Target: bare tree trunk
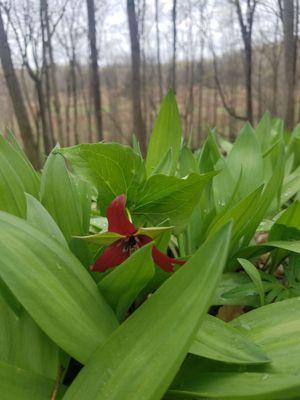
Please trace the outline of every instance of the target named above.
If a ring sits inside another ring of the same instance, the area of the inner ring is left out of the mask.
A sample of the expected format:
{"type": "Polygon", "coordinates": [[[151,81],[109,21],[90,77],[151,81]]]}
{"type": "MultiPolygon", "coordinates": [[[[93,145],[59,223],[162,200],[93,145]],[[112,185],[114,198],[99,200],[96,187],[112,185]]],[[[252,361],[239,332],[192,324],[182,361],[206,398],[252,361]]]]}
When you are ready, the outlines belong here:
{"type": "Polygon", "coordinates": [[[218,103],[217,105],[218,99],[218,93],[216,88],[213,88],[213,127],[216,127],[218,123],[218,103]]]}
{"type": "Polygon", "coordinates": [[[25,104],[26,102],[26,108],[28,108],[29,112],[29,116],[30,120],[33,119],[36,129],[37,136],[41,135],[40,134],[38,113],[37,112],[32,104],[32,102],[30,96],[29,88],[26,81],[25,72],[24,68],[21,69],[20,79],[21,85],[21,89],[24,94],[25,104]]]}
{"type": "Polygon", "coordinates": [[[47,111],[47,107],[43,90],[42,83],[40,80],[36,80],[35,83],[39,106],[39,111],[42,124],[42,130],[44,145],[45,153],[48,154],[50,153],[54,145],[53,137],[50,128],[49,130],[47,111]]]}
{"type": "MultiPolygon", "coordinates": [[[[196,144],[200,145],[202,137],[203,112],[203,86],[204,82],[203,78],[204,72],[204,35],[202,30],[201,29],[200,36],[200,59],[198,69],[199,76],[198,95],[198,110],[197,131],[198,129],[197,135],[197,139],[198,143],[196,144]]],[[[204,18],[203,13],[203,7],[201,7],[200,10],[200,25],[202,28],[204,18]]]]}
{"type": "Polygon", "coordinates": [[[90,84],[91,92],[93,96],[94,106],[94,115],[95,119],[98,138],[100,141],[103,140],[103,129],[101,95],[100,78],[99,74],[98,61],[98,53],[96,37],[95,7],[94,0],[86,0],[88,16],[88,32],[90,51],[90,75],[90,84]]]}
{"type": "Polygon", "coordinates": [[[235,5],[238,18],[243,41],[244,45],[244,61],[245,77],[246,99],[246,116],[249,122],[253,123],[252,84],[252,31],[254,19],[254,15],[257,3],[257,0],[247,0],[246,18],[244,20],[241,5],[239,0],[234,0],[235,5]]]}
{"type": "Polygon", "coordinates": [[[139,35],[138,30],[138,26],[135,9],[135,4],[134,0],[127,0],[127,9],[131,46],[132,74],[132,91],[133,123],[134,133],[136,134],[140,144],[142,153],[145,154],[146,152],[146,132],[141,109],[141,88],[140,65],[141,61],[140,50],[139,35]]]}
{"type": "MultiPolygon", "coordinates": [[[[56,65],[54,59],[52,43],[52,34],[50,27],[49,15],[48,10],[48,0],[41,0],[43,6],[45,22],[45,32],[47,39],[47,47],[49,59],[49,72],[51,83],[51,87],[53,95],[53,103],[55,111],[57,122],[57,127],[58,137],[59,141],[63,144],[63,125],[61,113],[61,108],[58,90],[57,84],[56,73],[56,65]]],[[[62,14],[64,11],[62,9],[62,14]]]]}
{"type": "Polygon", "coordinates": [[[296,26],[295,22],[294,7],[294,0],[286,0],[282,2],[282,16],[284,36],[284,53],[285,81],[285,121],[286,127],[290,130],[292,130],[294,125],[295,103],[295,84],[296,66],[297,44],[297,38],[295,34],[296,26]]]}
{"type": "Polygon", "coordinates": [[[160,41],[159,22],[158,4],[158,0],[155,0],[155,12],[156,32],[156,39],[157,59],[157,70],[158,80],[159,92],[159,96],[160,102],[162,101],[163,97],[163,91],[162,76],[161,65],[160,46],[160,41]]]}
{"type": "Polygon", "coordinates": [[[47,116],[47,123],[51,138],[52,138],[51,142],[51,147],[47,149],[47,153],[51,150],[55,143],[54,134],[53,120],[52,116],[51,97],[50,69],[48,61],[49,53],[49,43],[48,39],[46,26],[48,17],[47,12],[47,1],[43,0],[40,0],[40,21],[41,25],[42,47],[42,55],[43,59],[42,68],[42,76],[45,78],[41,80],[43,85],[44,82],[44,86],[46,97],[42,100],[45,108],[45,112],[47,116]]]}
{"type": "Polygon", "coordinates": [[[35,141],[27,111],[24,102],[19,82],[16,75],[12,62],[11,53],[2,17],[1,10],[0,11],[0,56],[6,82],[12,102],[18,125],[23,142],[25,151],[29,158],[36,168],[40,166],[40,162],[37,144],[35,141]]]}
{"type": "Polygon", "coordinates": [[[198,87],[198,119],[197,121],[198,133],[197,137],[198,143],[196,144],[200,145],[202,138],[202,133],[203,115],[203,80],[201,76],[200,81],[198,87]]]}
{"type": "Polygon", "coordinates": [[[144,121],[145,129],[147,129],[148,110],[147,87],[148,87],[147,82],[148,82],[147,75],[147,66],[145,50],[146,43],[145,32],[145,22],[146,4],[145,0],[143,0],[142,3],[142,8],[140,11],[139,21],[140,25],[140,33],[141,55],[142,67],[141,65],[142,81],[141,80],[142,88],[142,114],[144,117],[144,121]]]}
{"type": "Polygon", "coordinates": [[[70,146],[70,118],[71,98],[71,79],[69,71],[67,73],[66,83],[67,87],[67,96],[65,108],[65,138],[64,142],[65,142],[67,146],[70,146]]]}
{"type": "Polygon", "coordinates": [[[172,58],[172,62],[170,74],[170,84],[175,94],[176,92],[176,57],[177,37],[177,0],[173,0],[172,15],[172,22],[173,36],[172,53],[173,51],[172,58]]]}
{"type": "Polygon", "coordinates": [[[191,132],[193,128],[194,118],[194,59],[191,60],[190,71],[190,75],[189,94],[189,132],[191,132]]]}
{"type": "Polygon", "coordinates": [[[80,141],[78,133],[78,100],[77,89],[76,68],[76,57],[75,50],[73,47],[72,52],[72,57],[70,61],[70,76],[71,88],[73,100],[73,128],[74,134],[75,142],[77,145],[80,141]]]}
{"type": "Polygon", "coordinates": [[[263,112],[263,101],[262,78],[262,69],[263,71],[262,64],[262,56],[261,54],[259,55],[258,66],[257,86],[257,97],[258,106],[257,115],[257,119],[260,120],[262,116],[263,112]]]}
{"type": "Polygon", "coordinates": [[[82,93],[83,100],[87,121],[88,131],[87,140],[91,143],[93,142],[92,125],[92,117],[91,112],[90,99],[88,95],[86,95],[85,90],[84,84],[85,82],[84,76],[79,62],[77,62],[76,65],[78,71],[78,75],[79,75],[82,93]]]}

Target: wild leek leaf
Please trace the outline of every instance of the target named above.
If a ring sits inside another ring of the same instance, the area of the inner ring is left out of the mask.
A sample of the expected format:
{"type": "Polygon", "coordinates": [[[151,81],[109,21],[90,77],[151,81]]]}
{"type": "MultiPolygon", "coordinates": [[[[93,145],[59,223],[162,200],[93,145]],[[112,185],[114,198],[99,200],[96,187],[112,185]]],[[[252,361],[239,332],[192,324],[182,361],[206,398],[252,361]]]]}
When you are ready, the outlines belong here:
{"type": "Polygon", "coordinates": [[[64,400],[98,400],[106,398],[118,400],[132,400],[133,396],[137,399],[150,400],[160,400],[182,362],[205,315],[226,260],[230,236],[230,225],[226,225],[210,239],[204,243],[189,261],[175,273],[135,312],[112,334],[103,346],[99,348],[79,374],[67,391],[64,400]]]}
{"type": "Polygon", "coordinates": [[[170,89],[164,99],[154,125],[153,132],[152,132],[148,148],[146,162],[146,168],[148,176],[152,175],[158,165],[164,157],[167,152],[171,149],[172,153],[172,165],[171,172],[174,173],[175,171],[179,155],[182,137],[180,118],[175,96],[170,89]]]}
{"type": "Polygon", "coordinates": [[[119,266],[101,280],[98,285],[99,289],[112,308],[113,308],[120,322],[123,319],[129,307],[153,276],[155,271],[151,254],[152,244],[148,244],[135,252],[119,266]]]}
{"type": "Polygon", "coordinates": [[[260,298],[261,306],[265,305],[264,304],[264,289],[261,277],[258,270],[257,269],[251,262],[245,259],[239,258],[238,260],[247,274],[248,274],[251,279],[256,287],[257,290],[260,298]]]}
{"type": "Polygon", "coordinates": [[[190,353],[211,359],[227,363],[240,364],[256,364],[265,363],[271,361],[260,347],[250,340],[244,335],[227,323],[215,317],[207,315],[200,327],[196,335],[189,351],[190,353]]]}
{"type": "Polygon", "coordinates": [[[112,311],[101,295],[96,285],[85,269],[72,253],[51,237],[33,227],[21,219],[8,214],[1,212],[0,217],[0,273],[3,280],[23,306],[41,328],[46,332],[48,336],[69,354],[84,364],[97,346],[103,342],[118,325],[117,321],[112,311]]]}

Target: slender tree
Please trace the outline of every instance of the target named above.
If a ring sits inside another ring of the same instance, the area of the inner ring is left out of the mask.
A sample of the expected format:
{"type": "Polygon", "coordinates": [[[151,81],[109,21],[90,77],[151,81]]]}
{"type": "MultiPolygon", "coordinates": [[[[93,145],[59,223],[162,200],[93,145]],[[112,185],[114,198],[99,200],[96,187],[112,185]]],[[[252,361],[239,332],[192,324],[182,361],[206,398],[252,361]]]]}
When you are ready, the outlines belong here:
{"type": "Polygon", "coordinates": [[[133,125],[134,133],[136,134],[140,144],[143,155],[146,151],[146,133],[145,126],[142,115],[141,102],[141,76],[140,72],[141,58],[140,45],[139,38],[138,25],[135,8],[135,4],[134,0],[127,0],[127,10],[131,47],[132,78],[132,105],[133,125]]]}
{"type": "Polygon", "coordinates": [[[170,85],[175,93],[176,93],[176,63],[177,43],[177,0],[173,0],[172,13],[172,28],[173,36],[172,41],[173,39],[172,46],[172,61],[170,73],[170,85]]]}
{"type": "Polygon", "coordinates": [[[159,0],[155,0],[155,15],[156,35],[156,40],[157,60],[157,72],[158,80],[159,96],[160,102],[162,101],[163,97],[163,90],[162,75],[161,64],[160,45],[160,40],[159,21],[159,0]]]}
{"type": "Polygon", "coordinates": [[[36,117],[41,121],[41,131],[43,139],[43,145],[45,154],[49,154],[53,147],[55,142],[52,127],[52,120],[49,121],[50,111],[48,107],[50,100],[50,83],[48,79],[45,83],[45,71],[46,65],[44,35],[44,24],[41,17],[41,2],[35,11],[39,16],[38,20],[32,17],[31,12],[30,3],[26,2],[22,10],[20,10],[15,3],[12,9],[6,9],[6,13],[11,27],[14,33],[17,44],[23,63],[29,76],[33,81],[38,104],[36,117]],[[41,30],[42,32],[42,46],[40,46],[41,40],[41,30]],[[42,54],[39,53],[42,47],[42,54]],[[39,8],[39,14],[36,12],[39,8]]]}
{"type": "MultiPolygon", "coordinates": [[[[61,9],[60,14],[58,18],[55,22],[53,27],[50,22],[51,18],[49,13],[48,0],[41,0],[41,5],[43,25],[43,34],[45,38],[44,45],[45,43],[45,51],[47,54],[47,63],[48,65],[47,72],[49,76],[46,80],[49,80],[49,85],[51,85],[51,93],[53,96],[53,103],[56,117],[58,138],[63,145],[64,136],[63,138],[63,124],[61,112],[61,106],[58,87],[57,81],[56,70],[56,65],[53,52],[52,38],[58,23],[62,18],[65,11],[65,3],[61,9]]],[[[51,104],[48,106],[51,107],[51,104]]]]}
{"type": "Polygon", "coordinates": [[[94,0],[86,0],[88,17],[88,34],[90,50],[90,88],[94,103],[94,114],[97,132],[98,137],[100,141],[103,140],[103,135],[102,108],[101,93],[98,60],[98,53],[96,35],[95,7],[94,0]]]}
{"type": "Polygon", "coordinates": [[[5,78],[18,124],[24,146],[25,151],[32,162],[37,168],[40,163],[38,148],[35,141],[26,107],[25,106],[22,93],[18,79],[14,69],[9,45],[3,21],[1,7],[0,10],[0,56],[5,78]]]}
{"type": "Polygon", "coordinates": [[[284,59],[285,81],[285,105],[284,116],[286,127],[291,131],[294,125],[295,103],[295,93],[296,71],[297,48],[298,10],[298,0],[285,0],[283,1],[279,1],[279,5],[282,19],[284,36],[284,59]],[[297,7],[297,12],[295,12],[295,7],[297,7]]]}
{"type": "Polygon", "coordinates": [[[253,110],[252,87],[252,35],[254,19],[255,10],[258,2],[257,0],[247,0],[246,16],[244,18],[241,5],[240,0],[232,0],[235,6],[241,32],[244,48],[244,64],[245,76],[246,98],[246,117],[248,121],[253,122],[253,110]]]}

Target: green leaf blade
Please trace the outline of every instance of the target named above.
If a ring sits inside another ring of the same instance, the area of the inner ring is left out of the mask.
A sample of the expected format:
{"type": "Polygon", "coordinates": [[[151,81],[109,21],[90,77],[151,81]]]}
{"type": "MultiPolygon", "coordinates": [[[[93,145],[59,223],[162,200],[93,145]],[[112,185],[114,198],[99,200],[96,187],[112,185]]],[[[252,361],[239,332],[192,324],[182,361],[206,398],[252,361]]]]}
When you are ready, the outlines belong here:
{"type": "Polygon", "coordinates": [[[95,283],[81,264],[67,249],[59,244],[56,240],[34,228],[24,221],[5,213],[0,212],[0,252],[2,261],[0,267],[0,273],[3,280],[24,307],[41,328],[62,348],[68,353],[83,363],[85,363],[97,346],[102,343],[118,325],[117,321],[112,311],[100,294],[95,283]]]}
{"type": "Polygon", "coordinates": [[[107,398],[112,399],[132,400],[133,393],[136,398],[146,400],[159,400],[166,390],[190,346],[193,336],[197,330],[201,321],[204,316],[224,266],[227,255],[230,233],[230,224],[220,230],[212,239],[204,243],[194,256],[180,269],[171,277],[127,320],[120,327],[96,353],[74,381],[65,396],[65,400],[95,400],[107,398]]]}
{"type": "Polygon", "coordinates": [[[179,156],[182,137],[180,117],[175,96],[170,89],[164,99],[157,117],[149,143],[146,161],[147,176],[151,176],[157,167],[171,148],[172,164],[171,172],[174,173],[176,168],[177,162],[179,156]]]}

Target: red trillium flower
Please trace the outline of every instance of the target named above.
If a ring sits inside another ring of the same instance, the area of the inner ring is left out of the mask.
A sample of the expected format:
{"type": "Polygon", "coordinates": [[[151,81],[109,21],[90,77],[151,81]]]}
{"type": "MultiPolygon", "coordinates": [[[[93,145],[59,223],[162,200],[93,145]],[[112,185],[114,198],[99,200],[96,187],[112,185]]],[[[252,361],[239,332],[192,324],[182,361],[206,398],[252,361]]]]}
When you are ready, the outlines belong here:
{"type": "MultiPolygon", "coordinates": [[[[105,233],[107,238],[111,233],[111,238],[115,239],[104,251],[91,268],[94,271],[103,272],[110,268],[116,267],[123,262],[135,251],[141,247],[153,241],[153,239],[145,233],[152,231],[150,228],[143,228],[137,229],[127,216],[125,204],[126,204],[126,198],[124,194],[116,197],[110,204],[107,209],[108,231],[105,233]]],[[[165,271],[169,272],[173,272],[173,264],[183,265],[184,261],[174,259],[161,252],[153,245],[152,250],[152,256],[155,264],[165,271]]],[[[97,235],[103,237],[105,236],[101,233],[97,235]]]]}

